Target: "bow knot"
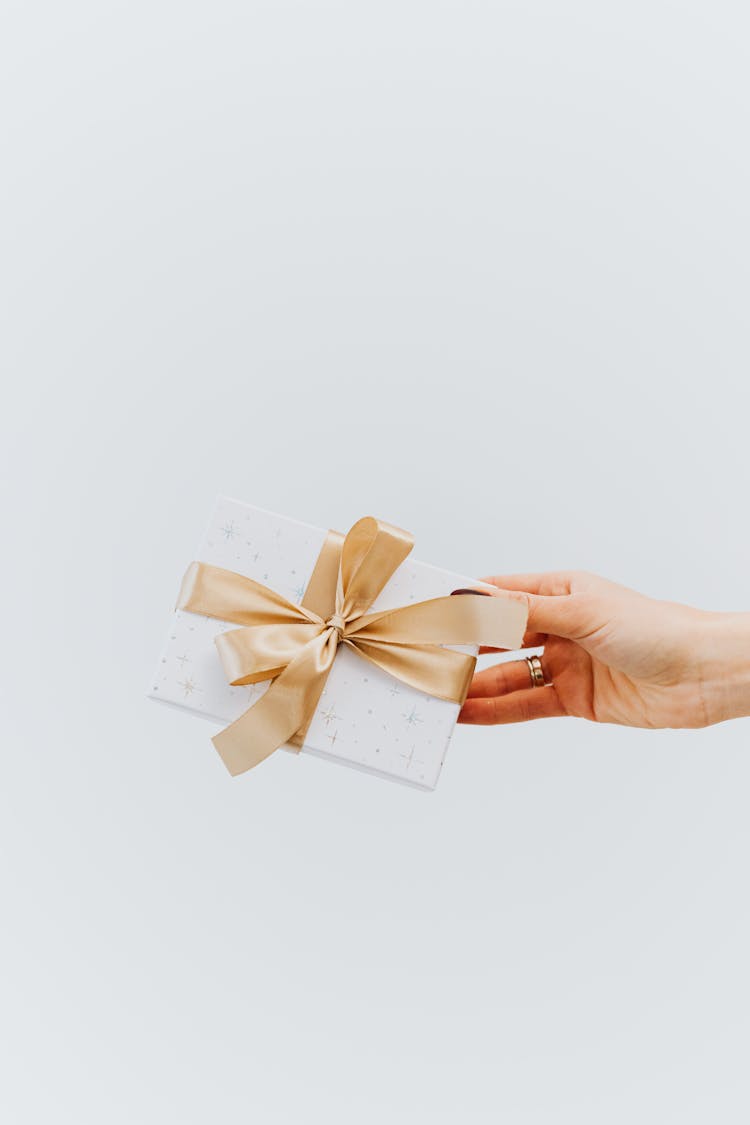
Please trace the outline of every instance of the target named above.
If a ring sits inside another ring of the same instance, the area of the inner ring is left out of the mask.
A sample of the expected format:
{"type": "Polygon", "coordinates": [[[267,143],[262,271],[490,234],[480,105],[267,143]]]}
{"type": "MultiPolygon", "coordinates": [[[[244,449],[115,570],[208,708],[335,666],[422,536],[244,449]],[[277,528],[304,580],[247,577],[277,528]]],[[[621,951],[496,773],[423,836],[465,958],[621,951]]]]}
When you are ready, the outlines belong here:
{"type": "Polygon", "coordinates": [[[339,644],[343,641],[346,623],[342,615],[335,613],[325,622],[326,626],[335,631],[337,635],[337,644],[339,644]]]}

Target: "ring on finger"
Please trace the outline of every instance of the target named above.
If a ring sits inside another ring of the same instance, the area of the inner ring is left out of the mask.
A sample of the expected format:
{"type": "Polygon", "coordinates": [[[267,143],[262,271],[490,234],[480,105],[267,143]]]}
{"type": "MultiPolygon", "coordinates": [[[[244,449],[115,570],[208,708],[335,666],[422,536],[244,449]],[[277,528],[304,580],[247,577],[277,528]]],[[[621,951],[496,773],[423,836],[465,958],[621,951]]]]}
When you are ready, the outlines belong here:
{"type": "Polygon", "coordinates": [[[532,688],[550,686],[550,682],[545,677],[540,657],[536,655],[524,657],[529,670],[532,688]]]}

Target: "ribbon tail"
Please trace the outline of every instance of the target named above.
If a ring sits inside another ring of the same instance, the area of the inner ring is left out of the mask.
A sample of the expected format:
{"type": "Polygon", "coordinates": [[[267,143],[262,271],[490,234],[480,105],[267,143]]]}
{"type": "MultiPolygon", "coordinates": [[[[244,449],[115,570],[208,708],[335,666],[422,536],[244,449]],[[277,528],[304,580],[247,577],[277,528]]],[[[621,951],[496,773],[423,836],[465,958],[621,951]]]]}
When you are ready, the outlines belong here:
{"type": "Polygon", "coordinates": [[[227,678],[233,686],[253,684],[275,678],[290,664],[306,645],[324,631],[323,625],[307,624],[295,624],[286,626],[270,625],[246,626],[220,634],[215,637],[215,643],[227,678]]]}
{"type": "Polygon", "coordinates": [[[525,604],[505,593],[493,596],[471,595],[437,598],[367,615],[356,621],[346,634],[353,642],[366,641],[447,645],[456,644],[474,644],[509,649],[521,648],[527,621],[527,610],[525,604]]]}
{"type": "Polygon", "coordinates": [[[364,640],[358,637],[346,640],[360,655],[404,683],[426,694],[463,705],[475,668],[477,657],[434,645],[413,645],[364,640]]]}
{"type": "Polygon", "coordinates": [[[256,766],[289,740],[299,729],[307,727],[316,708],[336,651],[336,643],[329,631],[307,645],[273,682],[262,698],[211,740],[229,771],[234,777],[256,766]]]}

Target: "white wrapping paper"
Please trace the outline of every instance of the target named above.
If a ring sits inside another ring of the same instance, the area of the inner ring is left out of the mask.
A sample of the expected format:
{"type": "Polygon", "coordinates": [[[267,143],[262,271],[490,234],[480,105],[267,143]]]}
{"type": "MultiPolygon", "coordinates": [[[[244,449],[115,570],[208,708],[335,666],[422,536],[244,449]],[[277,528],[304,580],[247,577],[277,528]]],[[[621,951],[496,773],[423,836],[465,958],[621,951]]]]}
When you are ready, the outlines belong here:
{"type": "MultiPolygon", "coordinates": [[[[302,751],[426,789],[435,788],[459,710],[459,705],[431,697],[400,682],[344,646],[340,646],[302,751]]],[[[327,531],[226,498],[218,499],[203,541],[194,557],[198,560],[235,571],[270,586],[295,603],[300,603],[327,531]]],[[[268,684],[232,687],[226,680],[214,642],[216,634],[237,626],[177,609],[152,682],[150,697],[217,721],[222,727],[235,719],[266,691],[268,684]]],[[[373,604],[372,610],[387,609],[451,593],[456,588],[478,585],[477,581],[407,558],[373,604]]],[[[476,653],[476,648],[464,646],[459,651],[476,653]]],[[[273,758],[257,769],[272,768],[273,758]]],[[[179,588],[180,575],[175,577],[175,594],[179,588]]],[[[207,738],[207,752],[215,752],[207,738]]]]}

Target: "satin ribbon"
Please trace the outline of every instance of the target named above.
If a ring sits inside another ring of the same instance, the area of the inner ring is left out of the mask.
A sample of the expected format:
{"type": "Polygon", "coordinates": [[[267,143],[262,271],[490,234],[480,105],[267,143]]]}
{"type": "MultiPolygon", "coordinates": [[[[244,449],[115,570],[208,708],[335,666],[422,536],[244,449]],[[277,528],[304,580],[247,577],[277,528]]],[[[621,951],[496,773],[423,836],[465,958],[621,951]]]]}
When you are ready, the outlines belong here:
{"type": "Polygon", "coordinates": [[[242,626],[214,638],[222,663],[232,686],[274,680],[260,699],[212,740],[230,773],[236,775],[255,766],[288,741],[300,746],[317,706],[339,645],[344,644],[404,683],[430,695],[459,704],[464,702],[477,658],[440,646],[474,644],[510,649],[520,648],[526,621],[526,608],[513,598],[467,595],[437,598],[381,612],[366,612],[413,547],[412,535],[368,516],[355,523],[346,537],[329,532],[300,605],[294,604],[276,591],[240,574],[197,561],[189,566],[178,598],[178,608],[242,626]]]}

